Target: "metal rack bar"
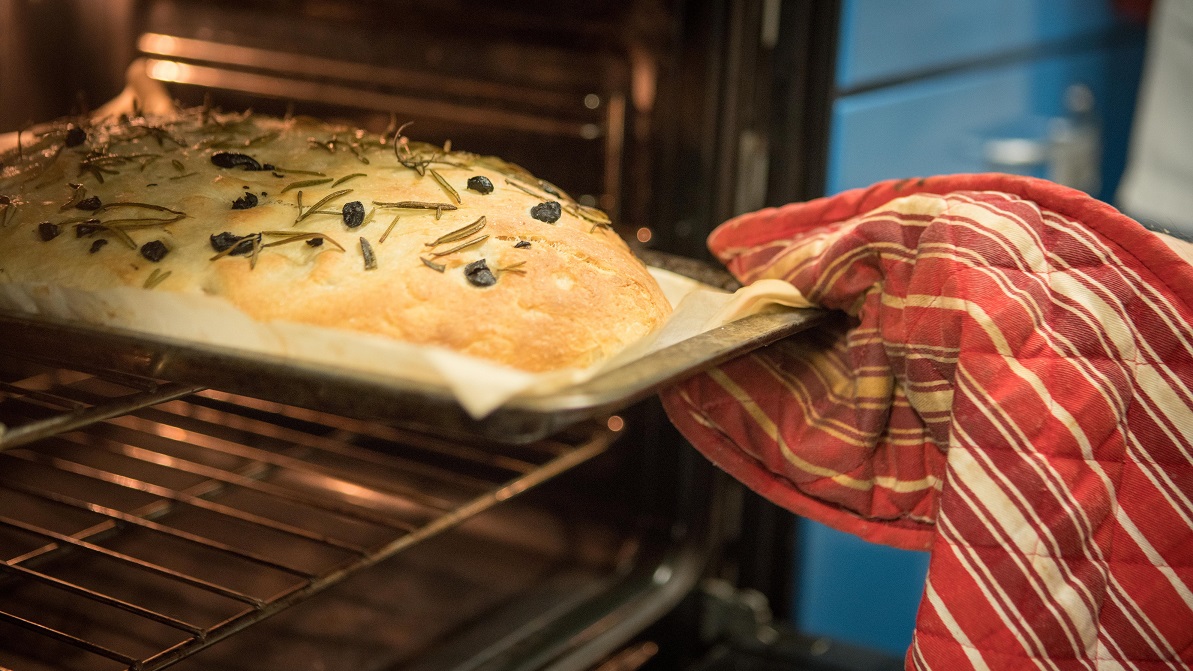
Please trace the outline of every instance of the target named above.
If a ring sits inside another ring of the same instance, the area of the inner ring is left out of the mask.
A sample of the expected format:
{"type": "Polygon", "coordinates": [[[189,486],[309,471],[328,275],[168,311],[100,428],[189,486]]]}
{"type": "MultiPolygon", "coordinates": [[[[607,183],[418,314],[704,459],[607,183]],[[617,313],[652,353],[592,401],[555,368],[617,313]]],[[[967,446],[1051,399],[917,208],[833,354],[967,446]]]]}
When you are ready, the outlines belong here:
{"type": "Polygon", "coordinates": [[[67,628],[5,605],[5,592],[0,590],[0,621],[136,670],[154,671],[238,632],[603,452],[612,440],[612,431],[595,430],[575,445],[556,440],[519,448],[514,454],[320,413],[220,394],[181,400],[197,388],[144,381],[146,388],[122,392],[141,382],[65,371],[41,371],[28,378],[0,382],[4,414],[22,422],[0,435],[0,491],[19,497],[20,506],[2,511],[0,526],[45,542],[19,556],[0,558],[7,585],[37,584],[46,589],[29,593],[30,598],[61,594],[74,609],[80,603],[116,609],[132,619],[164,626],[137,635],[157,652],[133,655],[96,633],[114,626],[84,608],[67,628]],[[94,515],[96,522],[69,535],[19,516],[34,505],[43,515],[53,507],[94,515]],[[184,545],[202,548],[206,556],[251,570],[233,580],[183,559],[184,545]],[[113,592],[86,575],[100,565],[154,587],[113,592]],[[311,548],[320,568],[297,568],[287,548],[311,548]],[[210,596],[201,610],[173,598],[210,596]],[[309,510],[320,525],[304,526],[296,510],[309,510]],[[203,515],[172,525],[170,517],[200,510],[203,515]],[[103,499],[91,495],[87,482],[103,483],[103,499]],[[102,556],[114,564],[89,560],[89,555],[102,556]],[[169,596],[169,609],[153,601],[169,596]],[[156,548],[142,558],[140,548],[156,548]],[[182,544],[160,544],[165,537],[182,544]]]}
{"type": "Polygon", "coordinates": [[[149,392],[140,392],[117,398],[103,404],[81,409],[76,409],[14,427],[5,427],[0,424],[0,451],[27,444],[42,438],[73,430],[107,419],[119,416],[158,403],[183,397],[203,389],[201,386],[167,383],[160,386],[157,390],[149,392]]]}
{"type": "Polygon", "coordinates": [[[265,603],[260,599],[229,588],[164,567],[85,541],[4,516],[0,514],[0,525],[11,527],[32,535],[52,540],[60,544],[69,545],[172,579],[197,588],[251,605],[255,608],[261,608],[265,603]]]}
{"type": "Polygon", "coordinates": [[[366,548],[298,527],[185,493],[126,476],[34,452],[14,452],[10,456],[121,487],[153,495],[173,502],[191,506],[219,515],[319,543],[354,554],[363,555],[369,553],[366,548]]]}
{"type": "Polygon", "coordinates": [[[28,568],[5,561],[0,561],[0,570],[5,570],[53,587],[133,614],[143,618],[158,622],[198,637],[204,637],[206,632],[203,628],[152,610],[128,602],[54,577],[28,568]]]}
{"type": "Polygon", "coordinates": [[[143,668],[141,661],[92,642],[12,614],[0,610],[0,620],[5,621],[50,638],[63,642],[81,649],[127,665],[130,670],[136,671],[143,668]]]}

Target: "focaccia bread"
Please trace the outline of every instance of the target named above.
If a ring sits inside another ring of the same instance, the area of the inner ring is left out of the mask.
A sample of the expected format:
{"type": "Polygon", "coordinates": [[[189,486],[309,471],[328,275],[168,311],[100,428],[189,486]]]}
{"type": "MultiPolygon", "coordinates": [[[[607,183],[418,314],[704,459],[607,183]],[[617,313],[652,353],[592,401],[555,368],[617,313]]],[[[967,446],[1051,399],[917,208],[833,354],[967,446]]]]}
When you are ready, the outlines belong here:
{"type": "Polygon", "coordinates": [[[502,160],[409,141],[398,131],[379,135],[305,118],[280,119],[251,114],[221,115],[202,108],[167,117],[138,117],[78,125],[64,121],[24,136],[19,147],[0,156],[0,283],[45,284],[93,291],[124,286],[220,297],[259,321],[279,320],[376,334],[407,342],[440,346],[530,371],[589,366],[659,327],[672,309],[651,275],[613,230],[603,212],[579,204],[557,188],[502,160]]]}

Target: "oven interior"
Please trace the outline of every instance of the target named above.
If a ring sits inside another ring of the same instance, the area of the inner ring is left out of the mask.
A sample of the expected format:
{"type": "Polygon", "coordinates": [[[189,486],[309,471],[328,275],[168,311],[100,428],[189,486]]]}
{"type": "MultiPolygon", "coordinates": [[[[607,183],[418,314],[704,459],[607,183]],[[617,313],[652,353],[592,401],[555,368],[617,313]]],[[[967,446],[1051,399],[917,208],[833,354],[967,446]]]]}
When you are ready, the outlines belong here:
{"type": "MultiPolygon", "coordinates": [[[[790,518],[721,476],[682,442],[653,399],[530,446],[450,437],[228,393],[5,351],[0,362],[0,667],[15,669],[585,669],[680,668],[728,631],[752,645],[780,643],[797,658],[828,660],[825,644],[771,629],[765,595],[781,613],[790,594],[790,518]]],[[[3,129],[90,109],[122,91],[132,62],[182,104],[338,119],[376,132],[409,120],[411,138],[506,157],[613,216],[618,232],[644,253],[654,248],[707,262],[704,239],[713,226],[738,212],[821,193],[836,2],[677,0],[519,3],[370,1],[0,0],[0,71],[8,76],[0,107],[3,129]]]]}

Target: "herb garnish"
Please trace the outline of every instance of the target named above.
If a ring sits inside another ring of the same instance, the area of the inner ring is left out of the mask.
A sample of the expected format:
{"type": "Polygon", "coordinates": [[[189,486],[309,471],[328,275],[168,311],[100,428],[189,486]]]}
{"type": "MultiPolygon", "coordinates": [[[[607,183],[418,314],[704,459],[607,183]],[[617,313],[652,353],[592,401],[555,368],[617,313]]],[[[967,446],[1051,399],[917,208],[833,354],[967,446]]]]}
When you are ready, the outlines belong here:
{"type": "Polygon", "coordinates": [[[67,185],[73,189],[71,197],[60,207],[60,211],[65,211],[73,207],[81,201],[86,196],[86,188],[82,184],[76,183],[70,183],[67,185]]]}
{"type": "Polygon", "coordinates": [[[282,189],[280,193],[284,193],[295,188],[304,188],[328,183],[334,180],[331,178],[325,178],[321,179],[316,179],[294,182],[287,185],[282,189]]]}
{"type": "MultiPolygon", "coordinates": [[[[239,236],[227,231],[217,234],[210,234],[210,243],[213,249],[217,252],[222,252],[234,246],[245,239],[245,236],[239,236]]],[[[244,252],[240,252],[233,250],[230,254],[246,253],[250,250],[247,246],[244,252]]]]}
{"type": "Polygon", "coordinates": [[[364,266],[365,270],[374,270],[377,266],[376,257],[370,244],[364,237],[360,237],[359,240],[364,261],[364,266]]]}
{"type": "Polygon", "coordinates": [[[459,195],[455,188],[450,185],[445,178],[442,177],[439,172],[433,169],[429,169],[430,173],[435,180],[448,194],[456,204],[460,204],[461,200],[459,195]]]}
{"type": "Polygon", "coordinates": [[[494,188],[492,182],[486,177],[482,175],[478,175],[469,178],[467,181],[467,189],[474,191],[482,195],[487,195],[493,192],[494,188]]]}
{"type": "Polygon", "coordinates": [[[486,234],[470,240],[469,240],[447,250],[432,253],[432,257],[438,257],[448,255],[476,245],[487,239],[490,235],[486,234]]]}
{"type": "Polygon", "coordinates": [[[439,203],[415,201],[381,202],[373,201],[374,205],[381,208],[398,209],[424,209],[435,210],[437,220],[441,217],[443,211],[450,211],[458,209],[457,206],[447,203],[439,203]]]}
{"type": "Polygon", "coordinates": [[[282,236],[284,239],[262,244],[262,248],[274,247],[299,241],[304,240],[313,247],[319,246],[325,241],[329,242],[341,251],[346,251],[339,243],[332,238],[324,234],[315,232],[303,233],[297,233],[290,231],[263,231],[257,235],[274,236],[282,236]]]}
{"type": "Polygon", "coordinates": [[[425,258],[419,256],[419,260],[426,266],[438,272],[443,273],[445,270],[446,266],[442,264],[436,263],[425,258]]]}
{"type": "Polygon", "coordinates": [[[400,214],[395,216],[388,226],[385,231],[379,239],[379,243],[383,243],[399,221],[400,214]]]}
{"type": "MultiPolygon", "coordinates": [[[[300,211],[295,223],[296,224],[302,221],[319,210],[319,208],[331,201],[353,191],[352,189],[343,189],[329,194],[317,202],[304,212],[300,211]]],[[[299,197],[301,202],[301,192],[299,192],[299,197]]]]}
{"type": "Polygon", "coordinates": [[[325,177],[325,173],[313,171],[300,170],[284,168],[279,166],[274,166],[270,169],[277,173],[301,174],[325,177]]]}
{"type": "Polygon", "coordinates": [[[464,271],[465,276],[468,281],[475,286],[482,287],[487,287],[496,284],[497,278],[488,267],[485,259],[481,259],[465,266],[464,271]]]}
{"type": "Polygon", "coordinates": [[[353,173],[340,178],[333,183],[332,186],[333,188],[351,179],[358,177],[365,177],[368,175],[365,173],[353,173]]]}
{"type": "Polygon", "coordinates": [[[522,275],[525,275],[526,271],[522,267],[527,262],[524,260],[508,266],[501,267],[496,270],[497,273],[511,272],[522,275]]]}
{"type": "Polygon", "coordinates": [[[481,230],[486,224],[487,219],[483,215],[475,221],[463,227],[445,234],[431,243],[424,243],[428,247],[434,247],[444,243],[451,242],[465,238],[481,230]]]}
{"type": "Polygon", "coordinates": [[[160,268],[155,268],[152,273],[148,276],[143,285],[143,288],[148,289],[152,289],[161,283],[171,275],[173,271],[168,271],[162,272],[160,268]]]}

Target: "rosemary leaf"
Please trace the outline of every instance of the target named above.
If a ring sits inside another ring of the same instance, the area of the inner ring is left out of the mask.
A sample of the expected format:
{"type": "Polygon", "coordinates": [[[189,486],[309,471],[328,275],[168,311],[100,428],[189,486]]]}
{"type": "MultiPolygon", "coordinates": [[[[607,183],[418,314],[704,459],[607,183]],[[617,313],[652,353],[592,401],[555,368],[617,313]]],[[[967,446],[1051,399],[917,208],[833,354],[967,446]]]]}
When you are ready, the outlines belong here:
{"type": "Polygon", "coordinates": [[[482,215],[475,221],[463,227],[450,232],[430,243],[424,243],[428,247],[435,247],[441,244],[458,240],[465,238],[478,232],[486,225],[486,217],[482,215]]]}
{"type": "Polygon", "coordinates": [[[311,175],[321,177],[326,177],[325,173],[285,168],[276,165],[273,170],[274,172],[296,174],[300,174],[311,175]]]}
{"type": "Polygon", "coordinates": [[[312,239],[322,239],[330,243],[341,251],[347,251],[339,243],[330,237],[324,234],[315,232],[307,233],[297,233],[286,231],[262,231],[260,235],[277,236],[284,236],[285,239],[264,243],[261,248],[266,248],[312,239]]]}
{"type": "Polygon", "coordinates": [[[371,270],[376,269],[377,265],[376,257],[370,244],[365,237],[360,237],[359,240],[364,261],[364,266],[365,270],[371,270]]]}
{"type": "Polygon", "coordinates": [[[447,192],[450,197],[456,204],[460,204],[461,200],[459,194],[456,189],[449,184],[446,179],[442,177],[440,173],[434,169],[430,169],[429,172],[439,185],[447,192]]]}
{"type": "Polygon", "coordinates": [[[310,215],[315,213],[319,208],[333,200],[343,196],[353,191],[353,189],[343,189],[329,194],[317,202],[304,212],[300,214],[295,223],[301,222],[310,215]]]}
{"type": "Polygon", "coordinates": [[[365,177],[368,175],[365,173],[355,173],[342,177],[335,181],[332,185],[333,188],[351,179],[358,177],[365,177]]]}
{"type": "Polygon", "coordinates": [[[394,228],[398,222],[400,217],[400,213],[399,215],[395,215],[393,219],[388,226],[385,231],[379,239],[379,244],[384,242],[390,233],[394,228]]]}
{"type": "Polygon", "coordinates": [[[420,261],[425,265],[430,268],[438,272],[443,273],[446,267],[445,265],[434,262],[422,257],[419,257],[420,261]]]}
{"type": "Polygon", "coordinates": [[[486,234],[470,240],[469,240],[447,250],[439,252],[434,252],[431,256],[435,258],[448,255],[476,245],[487,239],[490,235],[486,234]]]}
{"type": "Polygon", "coordinates": [[[167,212],[182,217],[186,216],[184,212],[171,209],[163,206],[139,202],[121,201],[109,203],[103,205],[94,212],[98,213],[117,208],[126,207],[155,210],[153,211],[167,212]]]}
{"type": "Polygon", "coordinates": [[[162,272],[160,268],[155,268],[153,272],[146,280],[142,287],[146,289],[152,289],[160,284],[172,274],[172,271],[166,271],[162,272]]]}
{"type": "Polygon", "coordinates": [[[60,207],[60,211],[66,211],[82,200],[86,195],[86,188],[82,184],[74,183],[68,184],[73,190],[72,196],[68,200],[67,202],[60,207]]]}
{"type": "Polygon", "coordinates": [[[280,193],[284,193],[290,190],[298,188],[302,188],[324,184],[333,181],[332,177],[319,179],[306,180],[290,183],[281,189],[280,193]]]}

